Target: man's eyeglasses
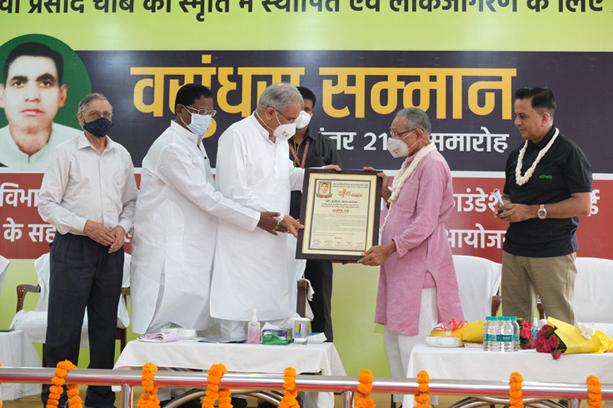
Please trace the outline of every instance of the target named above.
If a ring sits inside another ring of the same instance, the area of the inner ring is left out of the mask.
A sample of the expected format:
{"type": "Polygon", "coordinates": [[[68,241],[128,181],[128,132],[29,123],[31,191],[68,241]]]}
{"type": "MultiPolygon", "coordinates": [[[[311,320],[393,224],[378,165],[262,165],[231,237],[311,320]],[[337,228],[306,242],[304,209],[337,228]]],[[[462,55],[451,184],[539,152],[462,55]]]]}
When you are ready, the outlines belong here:
{"type": "Polygon", "coordinates": [[[268,106],[272,108],[278,113],[287,121],[290,123],[294,123],[297,118],[290,119],[280,111],[277,109],[271,106],[268,106]]]}
{"type": "Polygon", "coordinates": [[[202,109],[202,110],[189,106],[185,106],[186,108],[189,112],[201,115],[209,115],[212,117],[214,117],[216,115],[217,111],[213,109],[214,110],[208,110],[202,109]]]}
{"type": "Polygon", "coordinates": [[[409,130],[401,131],[399,132],[394,129],[391,129],[390,127],[389,132],[390,136],[393,138],[397,138],[401,136],[412,132],[416,130],[418,128],[414,128],[409,130]]]}

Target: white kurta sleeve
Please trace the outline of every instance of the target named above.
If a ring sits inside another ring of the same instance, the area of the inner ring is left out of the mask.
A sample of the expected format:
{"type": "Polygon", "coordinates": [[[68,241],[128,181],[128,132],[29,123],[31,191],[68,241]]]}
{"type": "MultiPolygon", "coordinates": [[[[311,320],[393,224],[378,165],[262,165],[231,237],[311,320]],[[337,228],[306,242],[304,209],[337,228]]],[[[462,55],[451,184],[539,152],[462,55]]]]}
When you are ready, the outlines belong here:
{"type": "Polygon", "coordinates": [[[259,212],[243,206],[225,197],[210,183],[202,177],[202,170],[192,162],[188,152],[175,145],[168,145],[160,155],[160,160],[157,167],[157,171],[162,180],[173,187],[181,194],[200,208],[216,217],[250,231],[256,229],[260,216],[259,212]]]}
{"type": "Polygon", "coordinates": [[[216,181],[220,191],[226,196],[247,207],[259,211],[269,211],[253,192],[252,188],[248,185],[248,170],[246,164],[246,160],[247,154],[242,143],[239,135],[230,130],[225,132],[220,138],[218,143],[217,162],[216,168],[217,172],[216,181]]]}
{"type": "Polygon", "coordinates": [[[69,180],[70,160],[70,156],[64,152],[58,151],[54,161],[50,163],[44,176],[39,194],[38,203],[38,210],[39,214],[44,221],[53,225],[61,235],[71,232],[83,233],[87,219],[76,214],[65,208],[61,205],[69,180]]]}
{"type": "Polygon", "coordinates": [[[130,154],[126,150],[125,155],[125,162],[126,182],[122,191],[122,203],[123,207],[119,217],[119,226],[120,224],[127,233],[132,229],[137,195],[138,192],[134,176],[134,168],[130,154]]]}

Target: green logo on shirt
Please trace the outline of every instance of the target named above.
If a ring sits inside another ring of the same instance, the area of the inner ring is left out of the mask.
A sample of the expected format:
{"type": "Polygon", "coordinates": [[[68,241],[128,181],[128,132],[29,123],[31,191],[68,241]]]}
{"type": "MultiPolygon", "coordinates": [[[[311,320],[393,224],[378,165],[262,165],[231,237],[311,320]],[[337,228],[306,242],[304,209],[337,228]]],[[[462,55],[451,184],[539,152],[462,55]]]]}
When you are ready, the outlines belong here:
{"type": "Polygon", "coordinates": [[[539,179],[542,180],[552,180],[554,176],[550,175],[541,174],[540,176],[539,174],[539,179]]]}

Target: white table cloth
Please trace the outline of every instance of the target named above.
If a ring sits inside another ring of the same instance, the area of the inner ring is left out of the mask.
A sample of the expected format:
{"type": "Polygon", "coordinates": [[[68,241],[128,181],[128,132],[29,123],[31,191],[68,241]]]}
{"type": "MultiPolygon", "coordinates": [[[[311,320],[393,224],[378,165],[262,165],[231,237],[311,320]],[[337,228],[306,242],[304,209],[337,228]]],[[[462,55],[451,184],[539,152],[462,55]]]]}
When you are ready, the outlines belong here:
{"type": "MultiPolygon", "coordinates": [[[[30,339],[20,330],[8,332],[0,332],[0,362],[3,367],[41,367],[41,361],[30,339]]],[[[35,395],[41,393],[41,384],[36,384],[0,383],[0,400],[12,400],[21,398],[25,396],[35,395]]]]}
{"type": "MultiPolygon", "coordinates": [[[[345,371],[337,351],[333,343],[302,345],[296,345],[292,344],[283,346],[242,344],[204,343],[193,341],[180,341],[168,343],[152,343],[136,341],[131,341],[126,346],[116,363],[115,368],[141,367],[148,362],[153,362],[157,367],[207,370],[214,363],[223,363],[230,372],[277,374],[282,374],[286,367],[291,366],[295,368],[298,373],[320,373],[327,376],[346,376],[345,371]]],[[[334,395],[327,393],[319,393],[316,406],[323,407],[334,407],[334,395]]]]}
{"type": "MultiPolygon", "coordinates": [[[[431,379],[495,380],[508,381],[512,371],[519,371],[526,382],[546,382],[585,383],[585,379],[590,375],[597,375],[602,383],[613,383],[613,353],[597,354],[577,354],[563,355],[555,361],[549,353],[538,353],[534,350],[523,350],[509,353],[495,352],[487,352],[480,348],[437,348],[424,345],[418,345],[413,348],[407,372],[407,377],[415,378],[420,370],[427,370],[431,379]]],[[[405,397],[406,408],[412,406],[413,397],[405,397]]]]}

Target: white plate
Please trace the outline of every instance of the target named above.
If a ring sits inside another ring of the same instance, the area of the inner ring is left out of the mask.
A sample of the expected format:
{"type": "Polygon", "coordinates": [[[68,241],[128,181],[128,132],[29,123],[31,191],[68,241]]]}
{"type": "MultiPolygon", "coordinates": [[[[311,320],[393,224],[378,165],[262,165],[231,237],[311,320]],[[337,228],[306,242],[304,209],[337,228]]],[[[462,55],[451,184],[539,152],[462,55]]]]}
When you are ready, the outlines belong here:
{"type": "Polygon", "coordinates": [[[426,344],[433,347],[452,348],[458,347],[462,347],[463,345],[462,341],[458,338],[454,336],[427,336],[426,339],[426,344]]]}

